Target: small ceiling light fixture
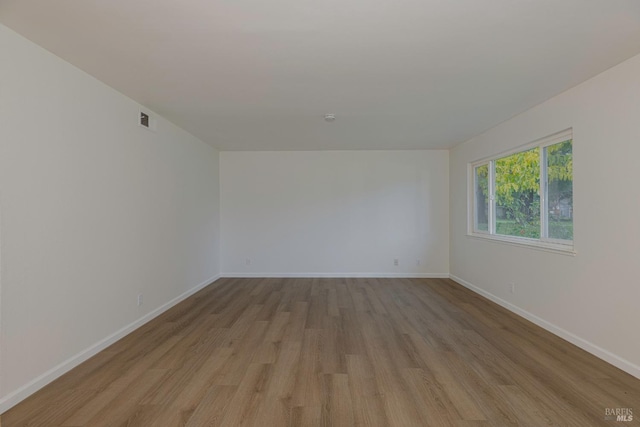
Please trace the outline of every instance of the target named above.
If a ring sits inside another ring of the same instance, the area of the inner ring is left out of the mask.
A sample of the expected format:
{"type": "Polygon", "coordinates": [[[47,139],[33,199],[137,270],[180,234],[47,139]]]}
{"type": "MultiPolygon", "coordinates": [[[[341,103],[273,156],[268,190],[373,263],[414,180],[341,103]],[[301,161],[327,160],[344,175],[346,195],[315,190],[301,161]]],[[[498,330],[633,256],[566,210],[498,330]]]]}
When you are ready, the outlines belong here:
{"type": "Polygon", "coordinates": [[[335,114],[329,113],[324,115],[324,120],[327,122],[331,122],[335,121],[336,117],[335,114]]]}

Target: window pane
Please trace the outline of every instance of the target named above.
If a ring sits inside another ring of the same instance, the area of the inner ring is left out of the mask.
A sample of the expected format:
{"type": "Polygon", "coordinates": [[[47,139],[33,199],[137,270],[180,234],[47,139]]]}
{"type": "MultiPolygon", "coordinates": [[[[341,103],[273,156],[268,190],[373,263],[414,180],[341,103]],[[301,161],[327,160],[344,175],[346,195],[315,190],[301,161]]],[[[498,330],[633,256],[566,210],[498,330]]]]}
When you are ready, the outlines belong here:
{"type": "Polygon", "coordinates": [[[489,197],[489,188],[488,165],[483,165],[475,168],[474,178],[475,186],[475,230],[482,231],[488,231],[489,197]]]}
{"type": "Polygon", "coordinates": [[[540,164],[539,147],[499,159],[495,161],[496,230],[496,234],[533,238],[540,238],[540,164]]]}
{"type": "Polygon", "coordinates": [[[556,239],[573,240],[573,184],[572,139],[564,142],[546,147],[547,175],[548,237],[556,239]]]}

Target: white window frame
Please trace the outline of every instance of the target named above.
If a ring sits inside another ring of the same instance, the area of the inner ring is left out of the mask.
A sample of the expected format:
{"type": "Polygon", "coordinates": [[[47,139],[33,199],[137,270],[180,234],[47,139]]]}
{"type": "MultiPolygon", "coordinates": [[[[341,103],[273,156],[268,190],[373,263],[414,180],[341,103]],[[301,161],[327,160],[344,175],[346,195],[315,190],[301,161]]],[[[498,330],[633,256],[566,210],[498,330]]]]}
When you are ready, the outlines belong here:
{"type": "Polygon", "coordinates": [[[573,130],[570,128],[546,137],[487,158],[482,159],[468,164],[468,228],[467,233],[469,237],[544,250],[566,254],[575,255],[574,240],[553,239],[548,237],[548,210],[546,206],[548,197],[547,180],[547,157],[546,148],[573,138],[573,130]],[[495,216],[496,210],[495,185],[495,164],[496,160],[521,152],[529,150],[535,148],[540,148],[540,221],[541,233],[539,239],[496,234],[496,225],[495,216]],[[477,230],[477,217],[476,213],[477,205],[476,194],[475,169],[486,164],[489,172],[488,179],[489,184],[488,209],[488,231],[477,230]]]}

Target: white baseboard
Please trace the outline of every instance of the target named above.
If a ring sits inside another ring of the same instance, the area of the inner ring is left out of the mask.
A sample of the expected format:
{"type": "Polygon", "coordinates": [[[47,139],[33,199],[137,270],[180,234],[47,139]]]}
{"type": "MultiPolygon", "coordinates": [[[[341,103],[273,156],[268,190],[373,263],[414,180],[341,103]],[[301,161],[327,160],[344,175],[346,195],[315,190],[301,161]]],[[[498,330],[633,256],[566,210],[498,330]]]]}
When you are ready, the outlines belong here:
{"type": "Polygon", "coordinates": [[[526,319],[548,331],[592,354],[597,357],[613,365],[635,377],[640,379],[640,366],[639,366],[600,347],[568,331],[525,310],[474,285],[469,282],[454,275],[450,275],[450,278],[461,285],[475,292],[500,305],[510,311],[526,319]]]}
{"type": "Polygon", "coordinates": [[[58,365],[21,387],[0,398],[0,415],[23,400],[43,387],[117,341],[187,298],[220,278],[220,275],[216,275],[199,284],[119,330],[58,365]]]}
{"type": "Polygon", "coordinates": [[[451,276],[447,273],[360,273],[362,272],[355,273],[351,272],[343,273],[254,273],[238,272],[236,273],[222,273],[220,277],[227,278],[448,278],[451,276]]]}

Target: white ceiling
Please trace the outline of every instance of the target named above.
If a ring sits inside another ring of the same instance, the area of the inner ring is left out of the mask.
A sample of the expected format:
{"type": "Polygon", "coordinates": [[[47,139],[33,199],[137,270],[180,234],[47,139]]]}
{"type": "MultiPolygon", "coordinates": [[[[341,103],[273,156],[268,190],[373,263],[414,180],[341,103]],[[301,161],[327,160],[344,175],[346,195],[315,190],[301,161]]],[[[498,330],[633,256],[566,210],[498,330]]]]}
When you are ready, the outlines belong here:
{"type": "Polygon", "coordinates": [[[382,149],[447,148],[461,142],[639,53],[640,49],[640,0],[151,0],[0,0],[0,22],[166,117],[217,148],[232,150],[382,149]],[[335,113],[338,119],[331,124],[323,121],[324,113],[335,113]]]}

